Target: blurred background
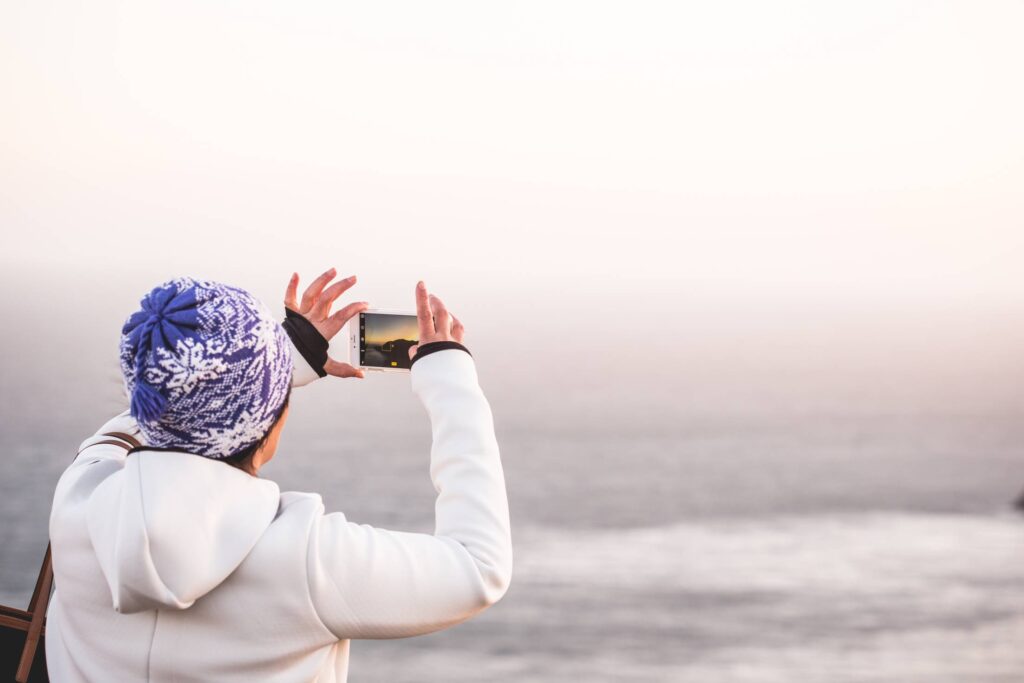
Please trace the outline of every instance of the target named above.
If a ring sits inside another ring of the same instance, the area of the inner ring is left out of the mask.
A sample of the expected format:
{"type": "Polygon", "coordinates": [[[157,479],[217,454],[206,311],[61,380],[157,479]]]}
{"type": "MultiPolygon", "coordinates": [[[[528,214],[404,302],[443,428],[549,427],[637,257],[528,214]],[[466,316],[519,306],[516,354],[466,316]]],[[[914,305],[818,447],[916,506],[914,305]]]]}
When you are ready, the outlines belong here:
{"type": "MultiPolygon", "coordinates": [[[[40,1],[0,4],[0,311],[5,322],[0,349],[0,602],[26,605],[45,548],[52,489],[82,440],[125,406],[116,352],[120,326],[150,287],[179,274],[214,279],[249,288],[277,312],[293,270],[307,282],[331,265],[360,279],[349,299],[409,310],[420,277],[462,318],[494,414],[509,490],[517,568],[506,599],[474,621],[429,637],[352,644],[353,681],[1017,681],[1024,663],[1024,519],[1011,505],[1024,488],[1021,349],[1024,345],[1024,92],[1019,86],[1024,8],[1019,2],[752,2],[283,3],[275,2],[76,3],[40,1]]],[[[430,427],[404,376],[369,376],[364,381],[326,379],[296,393],[279,455],[263,473],[287,489],[312,490],[356,522],[432,533],[434,493],[427,473],[430,427]]]]}

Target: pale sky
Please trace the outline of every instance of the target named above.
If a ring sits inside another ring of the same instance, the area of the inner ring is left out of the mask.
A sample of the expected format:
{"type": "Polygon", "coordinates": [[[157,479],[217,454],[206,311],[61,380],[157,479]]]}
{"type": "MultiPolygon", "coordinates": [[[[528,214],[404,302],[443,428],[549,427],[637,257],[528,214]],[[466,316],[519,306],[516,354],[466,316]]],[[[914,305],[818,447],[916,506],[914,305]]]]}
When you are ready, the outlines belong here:
{"type": "Polygon", "coordinates": [[[811,1],[422,3],[236,2],[36,2],[0,5],[0,229],[5,237],[0,262],[8,270],[130,273],[155,281],[183,273],[252,280],[274,293],[293,269],[310,275],[332,264],[387,293],[376,305],[395,306],[419,276],[469,295],[484,288],[509,290],[520,279],[589,291],[613,283],[634,292],[693,285],[741,295],[769,291],[871,299],[905,296],[941,301],[1021,301],[1024,289],[1019,263],[1024,240],[1024,91],[1019,84],[1024,57],[1024,5],[1018,2],[811,1]]]}
{"type": "MultiPolygon", "coordinates": [[[[68,375],[104,385],[112,411],[120,386],[115,350],[121,324],[151,286],[177,275],[205,277],[247,287],[280,314],[284,286],[295,269],[306,282],[331,265],[360,279],[348,297],[382,308],[411,310],[416,279],[442,294],[462,321],[498,411],[535,426],[569,411],[602,420],[677,404],[730,409],[919,410],[1017,411],[1022,399],[1024,188],[1024,2],[911,1],[535,2],[88,2],[0,3],[0,313],[27,334],[6,336],[0,367],[10,425],[36,410],[24,396],[63,396],[68,375]],[[537,398],[541,381],[560,388],[537,398]]],[[[68,396],[63,413],[98,419],[68,396]]],[[[366,386],[399,392],[381,379],[366,386]]]]}

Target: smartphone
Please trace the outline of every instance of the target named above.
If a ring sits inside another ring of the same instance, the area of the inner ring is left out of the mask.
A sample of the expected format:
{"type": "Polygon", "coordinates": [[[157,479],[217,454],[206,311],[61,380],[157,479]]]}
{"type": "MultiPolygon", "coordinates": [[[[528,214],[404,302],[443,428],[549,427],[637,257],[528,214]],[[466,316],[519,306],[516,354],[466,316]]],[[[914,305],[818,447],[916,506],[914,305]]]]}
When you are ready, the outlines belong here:
{"type": "Polygon", "coordinates": [[[358,318],[350,321],[350,362],[357,367],[370,371],[395,372],[409,372],[411,365],[409,355],[409,348],[417,344],[419,327],[416,314],[403,311],[376,309],[368,309],[359,313],[358,318]]]}

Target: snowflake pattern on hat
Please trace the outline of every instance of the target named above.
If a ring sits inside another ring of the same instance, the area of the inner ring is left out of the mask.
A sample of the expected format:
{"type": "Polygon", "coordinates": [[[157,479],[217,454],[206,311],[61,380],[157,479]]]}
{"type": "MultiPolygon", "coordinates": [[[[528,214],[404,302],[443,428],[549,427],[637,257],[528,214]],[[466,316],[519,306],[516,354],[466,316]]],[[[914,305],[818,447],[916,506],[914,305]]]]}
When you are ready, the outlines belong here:
{"type": "Polygon", "coordinates": [[[141,301],[142,309],[130,315],[121,332],[120,361],[132,412],[149,445],[190,452],[215,459],[227,457],[255,443],[265,435],[279,415],[290,389],[293,365],[287,334],[264,305],[244,290],[212,281],[178,278],[153,288],[141,301]]]}

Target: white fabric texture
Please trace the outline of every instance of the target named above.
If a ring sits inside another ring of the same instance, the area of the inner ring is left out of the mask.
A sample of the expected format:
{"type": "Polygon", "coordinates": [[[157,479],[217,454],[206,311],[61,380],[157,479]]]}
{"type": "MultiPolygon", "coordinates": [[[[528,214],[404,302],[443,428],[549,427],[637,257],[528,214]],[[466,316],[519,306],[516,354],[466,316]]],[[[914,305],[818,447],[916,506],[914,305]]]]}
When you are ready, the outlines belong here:
{"type": "MultiPolygon", "coordinates": [[[[46,653],[51,680],[56,682],[131,681],[303,681],[342,682],[347,679],[350,639],[406,637],[433,632],[469,619],[500,600],[508,588],[512,570],[510,524],[503,472],[490,407],[481,389],[472,356],[452,348],[422,357],[410,371],[411,388],[426,408],[432,425],[430,475],[437,492],[434,535],[391,531],[351,522],[340,512],[326,514],[319,494],[279,491],[278,486],[220,462],[181,452],[145,450],[129,454],[119,446],[99,443],[107,432],[122,432],[143,438],[127,411],[104,424],[62,476],[56,488],[50,524],[56,588],[48,613],[46,653]]],[[[296,359],[295,387],[312,379],[296,359]]]]}

